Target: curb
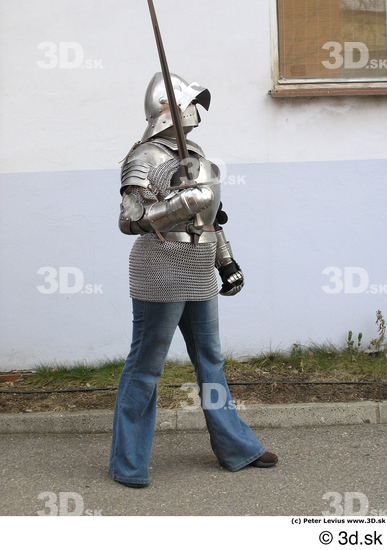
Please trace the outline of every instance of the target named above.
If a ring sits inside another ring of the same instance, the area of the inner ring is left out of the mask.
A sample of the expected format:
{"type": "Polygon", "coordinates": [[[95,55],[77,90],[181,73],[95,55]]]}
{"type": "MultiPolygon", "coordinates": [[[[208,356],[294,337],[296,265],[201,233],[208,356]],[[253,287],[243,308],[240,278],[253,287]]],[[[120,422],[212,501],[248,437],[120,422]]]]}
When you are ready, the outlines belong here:
{"type": "MultiPolygon", "coordinates": [[[[380,402],[364,401],[351,403],[311,403],[275,405],[248,405],[242,410],[238,411],[239,416],[252,428],[280,428],[366,424],[387,424],[387,401],[380,402]]],[[[86,411],[55,413],[1,413],[0,434],[36,433],[108,433],[112,432],[113,410],[91,410],[86,411]]],[[[157,409],[155,432],[206,430],[206,426],[203,411],[199,409],[195,410],[179,410],[157,409]]]]}

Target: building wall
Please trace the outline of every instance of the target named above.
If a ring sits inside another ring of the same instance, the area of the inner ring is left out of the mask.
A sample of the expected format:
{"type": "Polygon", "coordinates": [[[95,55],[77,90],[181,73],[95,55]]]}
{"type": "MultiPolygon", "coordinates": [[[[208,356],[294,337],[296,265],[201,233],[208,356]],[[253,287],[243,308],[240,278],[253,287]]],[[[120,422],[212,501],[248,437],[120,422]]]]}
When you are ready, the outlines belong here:
{"type": "MultiPolygon", "coordinates": [[[[246,356],[271,349],[289,349],[294,342],[344,345],[348,331],[363,332],[365,342],[376,336],[375,313],[378,308],[386,313],[387,290],[386,229],[386,170],[385,97],[352,97],[301,99],[274,99],[269,96],[270,68],[269,2],[246,0],[235,2],[197,0],[194,5],[175,0],[154,1],[171,71],[208,87],[213,95],[210,112],[201,111],[202,124],[191,136],[222,169],[223,203],[231,221],[224,228],[246,277],[246,287],[235,298],[219,298],[223,352],[246,356]]],[[[128,255],[134,239],[118,231],[120,161],[146,128],[143,106],[144,90],[159,64],[146,2],[115,0],[104,3],[82,0],[57,3],[46,0],[12,2],[0,1],[1,14],[1,198],[1,370],[30,368],[39,363],[103,359],[127,354],[131,338],[131,307],[128,291],[128,255]]],[[[185,357],[181,336],[176,335],[170,356],[185,357]]]]}

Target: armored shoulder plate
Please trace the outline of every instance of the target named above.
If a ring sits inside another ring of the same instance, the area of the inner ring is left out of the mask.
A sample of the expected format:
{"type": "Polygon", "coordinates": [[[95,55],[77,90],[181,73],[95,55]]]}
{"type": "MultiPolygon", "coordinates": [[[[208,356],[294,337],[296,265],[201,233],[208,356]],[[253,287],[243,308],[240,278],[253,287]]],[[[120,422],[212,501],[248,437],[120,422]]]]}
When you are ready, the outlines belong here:
{"type": "MultiPolygon", "coordinates": [[[[177,152],[178,150],[176,139],[172,138],[167,138],[159,136],[160,137],[153,138],[151,142],[156,145],[160,145],[166,147],[171,150],[177,152]]],[[[187,150],[191,152],[197,153],[199,155],[203,157],[205,156],[203,151],[201,147],[197,144],[190,140],[186,140],[187,150]]]]}
{"type": "Polygon", "coordinates": [[[139,145],[127,156],[122,165],[121,172],[121,187],[120,191],[122,195],[125,189],[125,188],[131,185],[147,188],[150,184],[148,177],[149,170],[169,160],[175,156],[174,153],[166,148],[152,142],[146,142],[139,145]]]}
{"type": "Polygon", "coordinates": [[[220,202],[220,171],[217,165],[214,164],[207,159],[203,157],[199,159],[199,174],[197,178],[195,178],[195,183],[205,185],[209,187],[212,190],[214,198],[212,204],[206,209],[200,213],[202,219],[205,224],[212,224],[214,223],[220,202]]]}

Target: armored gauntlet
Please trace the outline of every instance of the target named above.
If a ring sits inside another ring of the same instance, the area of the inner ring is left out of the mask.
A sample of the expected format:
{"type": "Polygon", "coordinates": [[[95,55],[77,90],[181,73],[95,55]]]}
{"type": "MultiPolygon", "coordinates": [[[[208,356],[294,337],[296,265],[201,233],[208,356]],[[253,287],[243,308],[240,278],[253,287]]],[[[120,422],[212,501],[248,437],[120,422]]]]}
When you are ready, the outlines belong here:
{"type": "Polygon", "coordinates": [[[219,294],[229,296],[237,294],[241,290],[244,285],[244,276],[239,266],[233,258],[233,256],[230,244],[226,239],[223,231],[221,228],[216,231],[217,241],[216,261],[215,266],[218,270],[223,284],[219,294]]]}

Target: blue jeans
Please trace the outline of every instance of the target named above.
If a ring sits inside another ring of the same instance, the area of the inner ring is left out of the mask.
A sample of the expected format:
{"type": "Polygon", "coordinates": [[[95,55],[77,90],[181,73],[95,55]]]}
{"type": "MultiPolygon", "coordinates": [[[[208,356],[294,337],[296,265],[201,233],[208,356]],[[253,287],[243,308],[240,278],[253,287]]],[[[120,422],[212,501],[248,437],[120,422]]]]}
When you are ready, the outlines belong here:
{"type": "Polygon", "coordinates": [[[131,349],[124,366],[119,382],[114,415],[112,443],[109,472],[115,481],[144,484],[149,483],[149,475],[148,470],[155,424],[157,387],[157,383],[162,373],[173,336],[178,325],[184,338],[189,356],[195,369],[202,404],[212,448],[220,464],[232,471],[238,470],[260,457],[266,450],[249,427],[239,417],[234,406],[228,406],[233,403],[223,371],[223,358],[221,354],[218,325],[218,305],[216,297],[208,301],[163,303],[133,300],[133,335],[131,349]],[[206,387],[212,391],[203,392],[206,387]]]}

